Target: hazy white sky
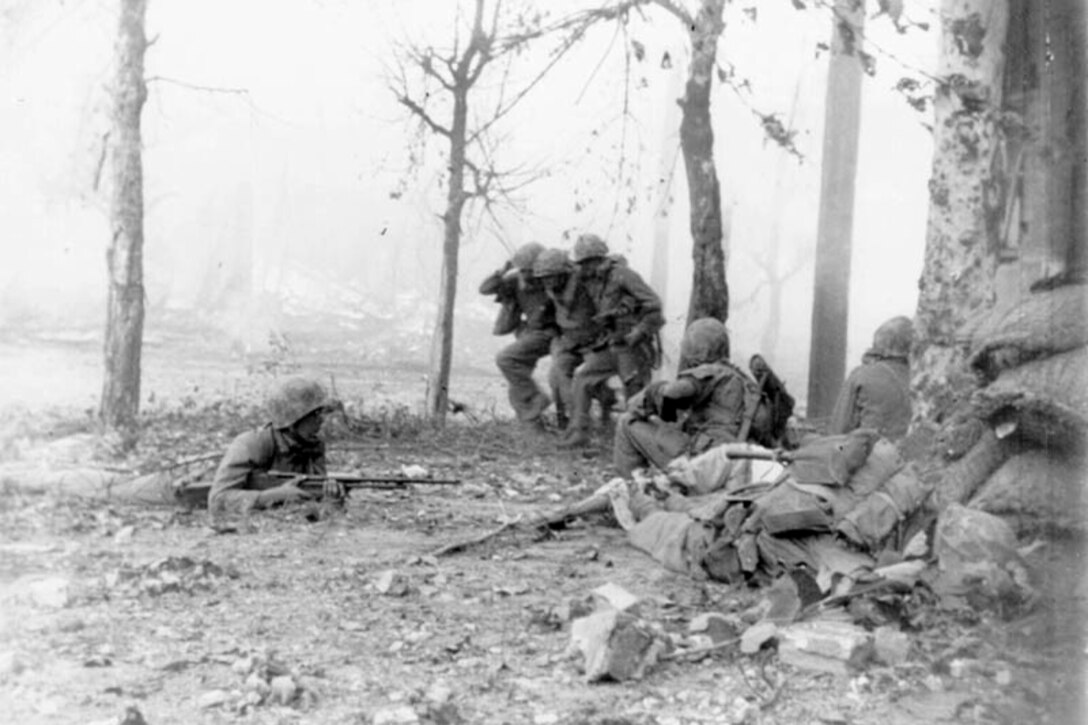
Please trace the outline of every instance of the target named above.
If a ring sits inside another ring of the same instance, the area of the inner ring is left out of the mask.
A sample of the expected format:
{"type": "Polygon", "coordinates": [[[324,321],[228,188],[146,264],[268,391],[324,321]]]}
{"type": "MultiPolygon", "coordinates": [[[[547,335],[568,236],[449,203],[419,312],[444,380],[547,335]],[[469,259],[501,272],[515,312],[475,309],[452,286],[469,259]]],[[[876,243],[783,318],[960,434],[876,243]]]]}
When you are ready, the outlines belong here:
{"type": "MultiPolygon", "coordinates": [[[[351,285],[363,295],[418,289],[425,298],[437,275],[442,195],[437,143],[429,140],[418,173],[404,175],[417,128],[386,89],[394,44],[409,39],[438,46],[447,43],[457,5],[453,0],[369,0],[150,0],[147,30],[157,39],[147,56],[147,74],[201,86],[246,90],[245,94],[204,92],[165,81],[153,82],[145,113],[148,297],[153,302],[188,305],[207,292],[204,280],[249,256],[261,284],[273,292],[286,283],[283,269],[299,263],[351,285]]],[[[603,234],[648,278],[656,212],[669,214],[670,264],[665,292],[670,321],[684,316],[691,265],[683,168],[677,156],[677,97],[686,63],[684,34],[674,18],[652,8],[623,35],[612,26],[595,30],[502,126],[504,164],[549,172],[521,194],[521,210],[500,212],[502,229],[467,224],[460,300],[487,309],[474,292],[481,274],[502,262],[508,248],[529,240],[569,246],[563,235],[591,229],[603,234]],[[632,64],[628,119],[623,121],[626,40],[644,44],[647,60],[632,64]],[[621,173],[618,150],[622,139],[626,152],[621,173]],[[667,51],[673,68],[661,67],[667,51]]],[[[64,3],[8,2],[24,11],[3,15],[0,81],[0,225],[5,263],[0,282],[5,324],[22,310],[58,314],[101,309],[106,235],[104,198],[91,190],[105,118],[115,6],[114,0],[72,0],[64,3]]],[[[734,5],[719,52],[754,84],[749,101],[720,86],[715,99],[716,151],[724,193],[734,212],[728,275],[735,304],[732,328],[742,355],[758,346],[768,307],[755,261],[778,230],[782,266],[809,253],[814,242],[826,57],[814,51],[831,33],[827,11],[796,12],[786,1],[758,3],[759,19],[753,24],[734,5]],[[802,164],[766,141],[747,104],[795,118],[802,164]]],[[[936,40],[918,31],[899,36],[886,21],[870,21],[879,73],[865,82],[852,289],[850,360],[857,360],[877,322],[913,310],[924,239],[931,144],[921,117],[890,89],[905,72],[898,60],[926,69],[933,62],[936,40]]],[[[812,271],[804,270],[787,289],[788,322],[779,354],[798,363],[807,353],[812,271]]],[[[929,0],[909,6],[914,18],[928,20],[929,0]]],[[[497,81],[487,77],[481,98],[493,99],[497,81]]]]}

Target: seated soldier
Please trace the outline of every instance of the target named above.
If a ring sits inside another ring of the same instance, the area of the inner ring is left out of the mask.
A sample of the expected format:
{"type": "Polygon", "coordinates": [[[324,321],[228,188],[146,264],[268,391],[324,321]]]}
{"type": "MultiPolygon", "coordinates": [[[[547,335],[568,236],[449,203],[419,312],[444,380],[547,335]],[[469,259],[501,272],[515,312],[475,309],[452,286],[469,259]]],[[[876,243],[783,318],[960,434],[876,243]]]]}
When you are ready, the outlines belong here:
{"type": "Polygon", "coordinates": [[[653,465],[663,470],[670,461],[683,454],[695,455],[722,443],[755,440],[762,443],[770,438],[771,411],[760,399],[758,388],[748,375],[729,361],[729,337],[724,325],[719,320],[704,318],[692,323],[684,333],[680,355],[693,366],[679,372],[676,381],[653,383],[631,401],[627,412],[619,420],[614,441],[613,463],[618,475],[629,477],[633,470],[653,465]]]}
{"type": "Polygon", "coordinates": [[[328,397],[323,385],[313,380],[299,377],[285,380],[267,401],[271,422],[258,429],[239,434],[229,446],[216,472],[208,498],[208,509],[214,512],[241,512],[325,496],[342,499],[344,494],[341,484],[326,479],[322,493],[305,491],[298,485],[303,478],[326,475],[325,446],[320,434],[325,414],[339,406],[328,397]],[[273,471],[300,474],[281,482],[268,474],[273,471]]]}
{"type": "Polygon", "coordinates": [[[872,348],[864,354],[861,365],[850,373],[839,394],[831,419],[828,434],[844,434],[862,428],[874,429],[894,443],[906,435],[912,414],[910,395],[910,376],[908,359],[913,339],[913,327],[909,318],[900,316],[883,323],[874,334],[872,348]]]}

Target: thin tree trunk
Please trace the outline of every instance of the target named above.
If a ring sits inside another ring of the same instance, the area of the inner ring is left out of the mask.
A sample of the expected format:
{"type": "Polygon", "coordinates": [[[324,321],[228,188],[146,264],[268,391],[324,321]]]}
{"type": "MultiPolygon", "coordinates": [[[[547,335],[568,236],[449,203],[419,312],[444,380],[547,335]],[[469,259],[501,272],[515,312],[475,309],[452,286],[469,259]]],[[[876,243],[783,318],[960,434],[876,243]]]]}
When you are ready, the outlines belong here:
{"type": "Polygon", "coordinates": [[[449,399],[449,384],[452,361],[454,311],[461,230],[461,217],[466,198],[464,190],[468,87],[455,91],[453,122],[451,126],[450,145],[450,172],[446,211],[443,218],[444,226],[443,257],[436,325],[432,343],[430,384],[428,390],[427,409],[431,418],[440,424],[444,423],[449,399]]]}
{"type": "Polygon", "coordinates": [[[835,0],[825,110],[820,204],[816,245],[814,289],[806,412],[810,419],[821,419],[830,416],[845,375],[848,321],[852,233],[860,122],[861,89],[863,68],[857,52],[860,48],[864,18],[864,0],[835,0]]]}
{"type": "Polygon", "coordinates": [[[142,261],[143,243],[143,193],[140,116],[146,97],[144,74],[146,0],[121,0],[121,14],[115,51],[116,73],[113,95],[112,127],[110,138],[112,180],[110,209],[112,237],[107,256],[109,281],[104,353],[104,380],[100,404],[100,417],[111,429],[133,426],[139,408],[141,348],[144,317],[144,294],[142,261]]]}
{"type": "Polygon", "coordinates": [[[714,137],[711,121],[710,106],[712,83],[715,71],[717,44],[724,27],[722,17],[724,0],[703,0],[689,32],[691,40],[692,57],[684,96],[680,101],[682,116],[680,130],[681,148],[685,163],[690,205],[690,223],[693,242],[693,282],[687,317],[689,323],[704,316],[727,321],[729,300],[725,276],[721,195],[714,158],[714,137]]]}
{"type": "Polygon", "coordinates": [[[940,15],[942,23],[938,77],[954,80],[939,87],[935,98],[934,155],[926,246],[915,325],[917,340],[912,358],[912,392],[915,422],[935,423],[972,385],[962,374],[969,341],[964,333],[966,321],[993,305],[999,240],[996,225],[989,223],[994,212],[987,203],[996,180],[993,156],[1000,139],[1005,43],[1009,9],[1007,0],[943,0],[940,15]]]}

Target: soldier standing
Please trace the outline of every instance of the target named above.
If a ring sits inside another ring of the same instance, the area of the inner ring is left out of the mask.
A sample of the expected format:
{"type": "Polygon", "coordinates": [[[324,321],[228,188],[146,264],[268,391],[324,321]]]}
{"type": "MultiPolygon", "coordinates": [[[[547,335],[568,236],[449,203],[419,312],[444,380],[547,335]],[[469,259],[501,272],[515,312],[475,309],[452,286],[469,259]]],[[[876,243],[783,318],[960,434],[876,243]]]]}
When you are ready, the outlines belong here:
{"type": "Polygon", "coordinates": [[[494,332],[498,334],[514,334],[516,339],[497,354],[496,363],[507,382],[509,401],[519,421],[537,429],[542,425],[541,416],[551,403],[549,396],[541,390],[532,376],[538,361],[549,354],[551,342],[558,332],[555,321],[555,309],[541,282],[533,276],[533,264],[544,248],[537,242],[522,245],[504,266],[485,279],[480,288],[480,294],[493,295],[503,307],[494,332]]]}
{"type": "Polygon", "coordinates": [[[568,436],[561,442],[564,447],[582,446],[589,442],[590,412],[593,391],[606,384],[611,375],[619,375],[624,389],[625,399],[629,400],[650,382],[653,368],[658,364],[659,351],[657,335],[664,323],[661,300],[643,279],[620,259],[610,257],[607,245],[598,235],[584,234],[579,237],[573,249],[573,259],[577,266],[573,284],[583,287],[596,312],[593,319],[600,327],[597,339],[573,376],[572,415],[568,436]]]}
{"type": "Polygon", "coordinates": [[[909,354],[913,339],[913,326],[910,318],[899,316],[886,321],[875,331],[872,346],[863,356],[861,365],[851,372],[839,393],[831,419],[829,434],[844,434],[860,428],[872,428],[891,441],[898,441],[907,433],[912,413],[910,394],[909,354]]]}
{"type": "MultiPolygon", "coordinates": [[[[603,332],[602,325],[595,320],[596,309],[585,287],[578,284],[573,272],[573,266],[565,251],[557,248],[549,248],[540,253],[534,265],[534,276],[540,281],[555,307],[558,334],[551,342],[549,380],[556,406],[557,420],[560,429],[567,428],[569,421],[569,411],[573,410],[573,381],[574,371],[603,332]]],[[[602,419],[607,419],[616,401],[614,393],[607,383],[603,383],[590,395],[601,403],[602,419]]]]}

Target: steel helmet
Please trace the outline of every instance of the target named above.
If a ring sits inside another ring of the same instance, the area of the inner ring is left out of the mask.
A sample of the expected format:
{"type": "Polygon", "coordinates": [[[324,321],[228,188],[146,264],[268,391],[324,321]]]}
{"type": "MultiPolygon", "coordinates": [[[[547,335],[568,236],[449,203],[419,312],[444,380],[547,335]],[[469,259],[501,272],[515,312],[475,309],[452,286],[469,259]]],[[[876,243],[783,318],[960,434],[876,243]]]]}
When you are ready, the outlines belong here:
{"type": "Polygon", "coordinates": [[[898,316],[887,321],[877,328],[874,334],[871,353],[881,357],[890,358],[908,358],[913,341],[913,324],[909,318],[902,316],[898,316]]]}
{"type": "Polygon", "coordinates": [[[532,272],[534,263],[539,255],[545,249],[542,244],[535,242],[530,242],[519,247],[515,252],[511,258],[511,262],[512,266],[523,272],[528,273],[532,272]]]}
{"type": "Polygon", "coordinates": [[[534,263],[533,268],[533,275],[538,278],[544,277],[561,275],[568,272],[570,268],[566,251],[558,248],[549,248],[541,252],[534,263]]]}
{"type": "Polygon", "coordinates": [[[728,359],[730,352],[730,343],[728,333],[723,323],[713,318],[702,318],[693,322],[687,327],[681,342],[681,356],[691,366],[728,359]]]}
{"type": "Polygon", "coordinates": [[[330,408],[332,402],[323,386],[315,380],[303,377],[294,377],[286,380],[278,386],[269,398],[267,405],[274,428],[288,428],[316,410],[330,408]]]}
{"type": "Polygon", "coordinates": [[[603,239],[595,234],[582,234],[578,238],[573,248],[573,258],[574,262],[579,263],[588,259],[604,257],[609,253],[609,248],[603,239]]]}

